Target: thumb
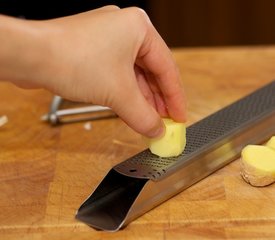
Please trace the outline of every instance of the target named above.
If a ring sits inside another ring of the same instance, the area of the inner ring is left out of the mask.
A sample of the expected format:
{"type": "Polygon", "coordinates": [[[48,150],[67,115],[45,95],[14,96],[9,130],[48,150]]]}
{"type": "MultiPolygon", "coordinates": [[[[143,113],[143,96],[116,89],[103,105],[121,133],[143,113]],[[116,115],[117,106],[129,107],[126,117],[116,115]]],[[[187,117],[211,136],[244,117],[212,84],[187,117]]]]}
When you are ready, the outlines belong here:
{"type": "Polygon", "coordinates": [[[161,118],[156,109],[152,107],[141,92],[135,80],[130,82],[128,76],[128,80],[123,82],[125,87],[120,87],[116,97],[114,97],[114,102],[110,105],[115,113],[130,127],[137,132],[143,135],[151,138],[161,136],[165,130],[164,124],[161,118]]]}

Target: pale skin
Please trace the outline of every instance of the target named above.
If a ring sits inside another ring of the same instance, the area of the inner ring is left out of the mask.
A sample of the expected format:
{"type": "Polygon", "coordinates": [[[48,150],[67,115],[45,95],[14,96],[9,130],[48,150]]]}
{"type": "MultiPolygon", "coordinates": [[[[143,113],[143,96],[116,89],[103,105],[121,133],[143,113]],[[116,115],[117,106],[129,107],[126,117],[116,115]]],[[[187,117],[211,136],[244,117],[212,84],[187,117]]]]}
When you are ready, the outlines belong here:
{"type": "Polygon", "coordinates": [[[72,16],[40,21],[16,19],[11,17],[0,15],[0,80],[9,81],[20,87],[29,88],[44,88],[67,99],[108,106],[135,131],[148,137],[157,137],[162,135],[165,130],[161,117],[169,117],[178,122],[186,122],[186,115],[185,98],[182,83],[178,69],[167,46],[153,26],[145,12],[137,8],[130,8],[120,9],[115,6],[109,6],[72,16]]]}

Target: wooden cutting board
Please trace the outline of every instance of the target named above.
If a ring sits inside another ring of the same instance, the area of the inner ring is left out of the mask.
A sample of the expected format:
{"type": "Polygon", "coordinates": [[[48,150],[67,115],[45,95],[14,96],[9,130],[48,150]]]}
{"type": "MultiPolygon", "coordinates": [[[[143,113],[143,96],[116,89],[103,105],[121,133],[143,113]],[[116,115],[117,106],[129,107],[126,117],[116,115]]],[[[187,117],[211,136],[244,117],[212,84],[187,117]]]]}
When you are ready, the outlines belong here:
{"type": "MultiPolygon", "coordinates": [[[[123,230],[116,233],[107,233],[94,230],[74,219],[75,212],[82,202],[99,183],[111,167],[145,148],[140,136],[127,127],[120,119],[113,119],[91,122],[92,130],[86,130],[83,123],[53,127],[40,121],[40,117],[48,110],[53,95],[43,90],[22,90],[8,83],[0,82],[0,115],[7,115],[10,121],[0,129],[0,239],[129,239],[244,239],[275,239],[275,184],[262,188],[254,188],[244,182],[239,173],[239,160],[237,160],[144,215],[133,222],[123,230]]],[[[180,69],[188,98],[188,125],[193,123],[275,79],[275,46],[260,47],[181,49],[174,49],[173,53],[180,69]]]]}

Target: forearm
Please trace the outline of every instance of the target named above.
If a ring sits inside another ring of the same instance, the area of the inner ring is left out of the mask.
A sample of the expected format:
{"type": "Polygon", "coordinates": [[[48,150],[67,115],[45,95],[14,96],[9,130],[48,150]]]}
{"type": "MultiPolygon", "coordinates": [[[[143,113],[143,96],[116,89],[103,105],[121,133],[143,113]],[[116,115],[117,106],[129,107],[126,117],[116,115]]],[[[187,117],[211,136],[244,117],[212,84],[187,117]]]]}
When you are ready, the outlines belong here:
{"type": "Polygon", "coordinates": [[[44,59],[49,53],[47,44],[44,44],[45,40],[43,36],[43,32],[37,27],[33,21],[23,20],[1,15],[0,16],[0,80],[9,81],[23,87],[35,87],[40,85],[35,79],[43,67],[45,59],[44,59]]]}
{"type": "Polygon", "coordinates": [[[27,87],[41,87],[49,90],[67,99],[83,102],[87,102],[111,107],[127,124],[138,132],[153,138],[163,132],[163,123],[160,117],[169,117],[178,122],[185,122],[185,101],[179,73],[168,48],[149,20],[145,12],[137,8],[120,9],[114,6],[107,7],[94,10],[84,13],[57,19],[42,21],[30,21],[11,18],[0,15],[0,80],[8,80],[20,86],[27,87]]]}

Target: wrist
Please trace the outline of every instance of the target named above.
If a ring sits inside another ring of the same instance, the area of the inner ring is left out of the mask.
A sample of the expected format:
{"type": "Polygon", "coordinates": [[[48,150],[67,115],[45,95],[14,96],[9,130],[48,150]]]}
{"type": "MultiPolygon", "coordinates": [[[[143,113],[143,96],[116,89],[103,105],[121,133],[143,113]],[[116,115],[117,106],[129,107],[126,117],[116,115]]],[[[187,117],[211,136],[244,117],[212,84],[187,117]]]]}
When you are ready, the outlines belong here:
{"type": "Polygon", "coordinates": [[[43,28],[39,28],[36,21],[25,20],[4,16],[0,16],[0,30],[1,34],[0,37],[1,41],[0,52],[1,52],[0,59],[0,79],[13,82],[17,85],[24,87],[42,87],[43,85],[41,75],[45,66],[45,56],[50,53],[49,45],[45,42],[47,41],[45,32],[43,28]]]}

